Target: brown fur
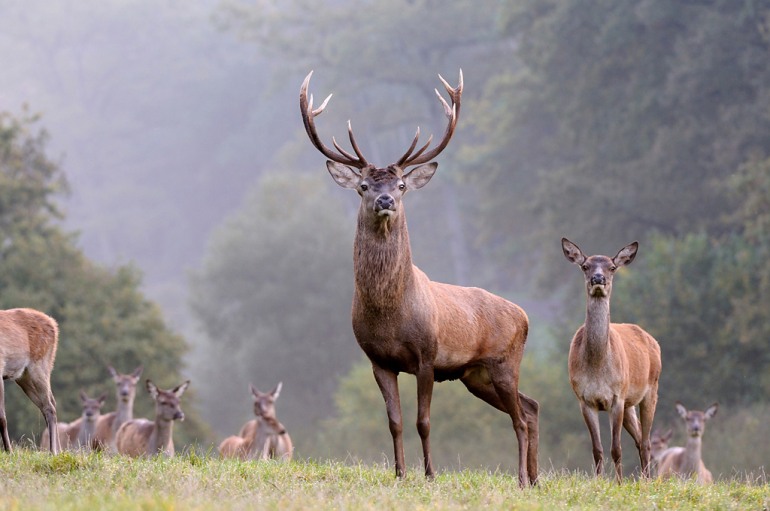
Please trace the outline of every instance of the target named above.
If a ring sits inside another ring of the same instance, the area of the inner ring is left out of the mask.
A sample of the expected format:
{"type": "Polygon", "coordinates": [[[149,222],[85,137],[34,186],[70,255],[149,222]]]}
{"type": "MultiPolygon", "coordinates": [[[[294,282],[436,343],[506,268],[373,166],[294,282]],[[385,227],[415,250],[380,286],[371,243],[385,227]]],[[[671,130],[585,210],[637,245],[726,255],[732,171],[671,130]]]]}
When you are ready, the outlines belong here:
{"type": "Polygon", "coordinates": [[[586,257],[578,246],[563,237],[562,246],[566,258],[581,267],[586,281],[587,303],[586,323],[576,331],[571,343],[568,363],[570,379],[591,437],[596,476],[603,472],[603,453],[599,431],[598,411],[610,412],[612,440],[611,452],[618,482],[622,479],[620,433],[622,425],[633,438],[639,452],[643,476],[650,477],[650,436],[657,400],[657,391],[661,368],[660,348],[656,340],[637,325],[610,323],[610,300],[612,281],[616,269],[633,261],[639,244],[633,243],[623,248],[614,258],[598,255],[586,257]],[[637,417],[635,407],[639,405],[641,422],[637,417]]]}
{"type": "Polygon", "coordinates": [[[55,320],[41,312],[31,309],[12,309],[0,311],[0,372],[2,376],[0,383],[0,433],[5,451],[11,452],[12,448],[8,434],[4,395],[4,380],[15,380],[32,402],[39,408],[45,419],[48,432],[48,442],[51,452],[55,453],[59,451],[58,435],[53,433],[58,431],[55,399],[51,390],[50,379],[55,359],[58,341],[58,326],[55,320]]]}
{"type": "Polygon", "coordinates": [[[136,386],[143,370],[142,366],[137,367],[131,374],[120,374],[111,366],[107,366],[116,386],[116,392],[117,410],[101,416],[96,425],[94,440],[96,448],[117,452],[115,441],[117,431],[124,422],[133,419],[133,408],[136,392],[136,386]]]}
{"type": "Polygon", "coordinates": [[[250,384],[250,389],[254,402],[254,412],[257,418],[246,423],[241,429],[238,436],[229,436],[218,445],[221,458],[262,459],[277,459],[283,461],[291,460],[293,452],[293,445],[291,439],[283,425],[275,417],[275,402],[279,395],[282,386],[280,382],[277,387],[268,393],[262,393],[250,384]]]}
{"type": "Polygon", "coordinates": [[[129,420],[121,425],[116,434],[116,447],[118,453],[135,457],[162,454],[171,457],[175,455],[175,450],[172,436],[173,432],[173,421],[178,420],[184,420],[184,414],[180,407],[180,399],[189,384],[189,380],[171,390],[158,389],[148,378],[146,382],[147,390],[156,402],[155,411],[156,416],[154,422],[143,418],[129,420]]]}
{"type": "Polygon", "coordinates": [[[677,411],[685,422],[688,439],[685,447],[672,447],[662,453],[659,465],[659,477],[664,478],[677,476],[684,479],[693,479],[700,484],[709,484],[713,482],[712,474],[705,466],[702,460],[702,437],[705,430],[705,422],[716,414],[719,404],[714,404],[705,411],[686,410],[681,404],[677,402],[677,411]]]}
{"type": "Polygon", "coordinates": [[[472,393],[510,416],[518,440],[520,485],[535,484],[537,477],[538,403],[518,391],[519,369],[528,332],[528,319],[521,307],[483,290],[433,282],[412,263],[410,243],[402,198],[407,191],[421,188],[432,178],[437,163],[429,163],[447,144],[457,122],[462,84],[454,89],[443,82],[454,103],[451,108],[443,101],[449,124],[443,140],[431,151],[412,154],[419,132],[411,147],[397,163],[384,168],[377,168],[367,163],[350,136],[357,159],[331,151],[320,143],[312,120],[327,104],[314,110],[307,98],[308,75],[300,91],[300,104],[307,132],[315,146],[330,159],[326,167],[339,186],[357,191],[361,197],[354,247],[355,290],[352,311],[353,330],[358,343],[371,361],[375,378],[385,400],[395,456],[396,475],[403,478],[405,471],[401,411],[397,375],[402,372],[416,375],[418,394],[417,429],[422,442],[425,473],[428,478],[435,475],[430,452],[430,405],[434,381],[460,379],[472,393]],[[418,165],[406,174],[405,168],[418,165]]]}

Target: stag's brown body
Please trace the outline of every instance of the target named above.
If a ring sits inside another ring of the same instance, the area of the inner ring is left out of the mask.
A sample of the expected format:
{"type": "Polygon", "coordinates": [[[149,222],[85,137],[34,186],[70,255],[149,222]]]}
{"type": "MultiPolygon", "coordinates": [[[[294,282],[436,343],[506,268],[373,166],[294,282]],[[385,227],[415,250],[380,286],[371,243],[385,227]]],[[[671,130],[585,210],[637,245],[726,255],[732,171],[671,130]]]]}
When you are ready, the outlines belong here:
{"type": "MultiPolygon", "coordinates": [[[[50,385],[50,378],[56,354],[58,341],[58,325],[54,319],[41,312],[31,309],[11,309],[0,311],[0,372],[3,380],[15,380],[29,398],[38,408],[44,416],[48,430],[50,450],[55,453],[59,451],[58,432],[55,400],[50,385]]],[[[12,448],[8,434],[4,395],[4,382],[0,380],[0,432],[5,450],[10,452],[12,448]]]]}
{"type": "Polygon", "coordinates": [[[403,371],[417,377],[418,408],[417,429],[422,442],[426,477],[434,476],[430,452],[430,405],[434,381],[460,379],[473,394],[510,415],[517,438],[519,450],[519,483],[523,486],[537,480],[538,403],[518,391],[519,369],[528,332],[528,319],[523,310],[514,304],[483,290],[433,282],[413,264],[402,197],[407,191],[421,188],[431,179],[438,165],[432,160],[445,148],[456,126],[463,84],[461,75],[457,89],[442,81],[452,101],[451,107],[437,92],[449,121],[443,139],[429,151],[430,141],[415,152],[419,130],[407,152],[394,164],[381,169],[369,164],[360,152],[349,124],[349,136],[354,155],[344,150],[334,141],[336,152],[326,147],[317,135],[313,119],[322,112],[329,98],[316,110],[307,96],[309,74],[300,90],[300,105],[306,130],[315,147],[329,158],[327,169],[340,186],[357,191],[361,197],[354,247],[354,266],[355,286],[352,313],[353,330],[358,343],[371,361],[375,377],[385,401],[394,448],[396,475],[402,478],[405,469],[401,411],[397,375],[403,371]]]}

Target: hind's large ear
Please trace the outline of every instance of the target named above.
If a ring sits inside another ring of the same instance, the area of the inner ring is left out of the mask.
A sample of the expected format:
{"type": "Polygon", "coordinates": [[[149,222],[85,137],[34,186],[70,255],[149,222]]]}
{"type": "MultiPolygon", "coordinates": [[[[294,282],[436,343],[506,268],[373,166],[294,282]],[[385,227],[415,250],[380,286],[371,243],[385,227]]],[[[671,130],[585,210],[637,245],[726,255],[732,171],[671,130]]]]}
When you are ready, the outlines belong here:
{"type": "Polygon", "coordinates": [[[704,415],[706,419],[710,419],[714,416],[715,416],[718,410],[718,403],[714,403],[714,404],[709,407],[709,408],[705,410],[704,415]]]}
{"type": "Polygon", "coordinates": [[[146,388],[153,400],[156,400],[158,395],[158,389],[156,385],[149,379],[147,379],[146,382],[146,388]]]}
{"type": "Polygon", "coordinates": [[[190,380],[188,380],[171,390],[172,393],[176,395],[177,398],[181,398],[181,397],[189,385],[190,384],[190,380]]]}
{"type": "Polygon", "coordinates": [[[577,245],[566,238],[562,238],[561,240],[563,252],[566,258],[571,262],[578,265],[582,265],[586,258],[581,249],[577,245]]]}
{"type": "Polygon", "coordinates": [[[613,263],[618,267],[627,265],[631,263],[634,259],[637,253],[638,249],[638,242],[635,241],[622,248],[618,253],[613,259],[613,263]]]}

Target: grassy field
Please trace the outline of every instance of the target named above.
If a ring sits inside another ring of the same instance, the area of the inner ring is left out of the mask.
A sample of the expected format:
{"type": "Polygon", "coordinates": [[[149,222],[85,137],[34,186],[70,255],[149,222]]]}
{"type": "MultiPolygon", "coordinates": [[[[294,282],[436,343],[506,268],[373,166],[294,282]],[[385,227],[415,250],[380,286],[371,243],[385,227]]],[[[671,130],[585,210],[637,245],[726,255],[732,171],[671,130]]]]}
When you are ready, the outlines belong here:
{"type": "Polygon", "coordinates": [[[592,479],[583,474],[544,473],[537,488],[521,491],[512,474],[477,471],[444,472],[430,483],[414,468],[402,482],[396,480],[391,469],[383,466],[351,466],[336,462],[301,461],[292,463],[223,461],[212,457],[189,454],[170,459],[132,459],[96,454],[63,453],[57,456],[21,449],[10,455],[0,452],[0,510],[203,510],[252,509],[280,510],[329,509],[340,510],[377,509],[442,510],[455,509],[588,510],[607,509],[640,510],[663,509],[705,509],[770,510],[770,486],[765,478],[725,481],[706,487],[680,481],[637,481],[630,479],[618,486],[608,479],[592,479]]]}

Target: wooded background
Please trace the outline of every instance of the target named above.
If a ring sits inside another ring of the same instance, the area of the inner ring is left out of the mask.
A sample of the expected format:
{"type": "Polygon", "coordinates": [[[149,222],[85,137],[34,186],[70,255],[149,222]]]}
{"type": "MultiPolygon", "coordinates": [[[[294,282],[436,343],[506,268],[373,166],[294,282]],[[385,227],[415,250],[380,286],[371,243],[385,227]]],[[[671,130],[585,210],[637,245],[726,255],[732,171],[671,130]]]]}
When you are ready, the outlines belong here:
{"type": "MultiPolygon", "coordinates": [[[[415,262],[435,280],[485,287],[524,306],[532,322],[520,388],[541,402],[541,465],[590,469],[590,442],[566,376],[567,345],[585,315],[581,275],[562,257],[559,240],[565,235],[589,253],[613,254],[633,239],[641,242],[637,260],[617,278],[612,305],[613,321],[639,323],[659,340],[664,357],[656,426],[676,426],[675,444],[685,442],[674,400],[699,410],[718,400],[721,409],[704,436],[704,459],[716,476],[758,470],[770,457],[765,441],[770,421],[770,320],[770,3],[758,0],[581,0],[477,1],[389,0],[316,2],[297,0],[167,2],[99,0],[36,3],[0,1],[0,290],[0,307],[35,306],[59,320],[62,333],[53,384],[62,420],[79,415],[78,389],[114,394],[106,364],[128,373],[139,364],[163,388],[193,379],[182,404],[189,418],[177,428],[177,445],[212,446],[251,417],[249,382],[264,391],[285,382],[276,410],[295,440],[297,455],[383,461],[393,458],[384,404],[351,331],[352,247],[357,197],[335,186],[303,131],[296,97],[306,72],[315,70],[311,90],[318,99],[335,94],[317,125],[323,140],[342,139],[350,118],[365,155],[385,166],[404,152],[418,124],[423,132],[443,132],[443,111],[434,95],[438,73],[455,84],[460,67],[466,78],[459,127],[430,185],[406,199],[415,262]]],[[[437,385],[432,417],[434,454],[438,467],[513,467],[516,447],[510,421],[454,383],[437,385]]],[[[29,438],[42,432],[42,418],[17,388],[9,390],[7,410],[14,438],[29,438]]],[[[412,377],[402,376],[408,460],[418,464],[412,377]]],[[[150,400],[140,388],[136,415],[150,414],[150,400]]],[[[630,471],[639,461],[627,442],[624,459],[630,471]]]]}

